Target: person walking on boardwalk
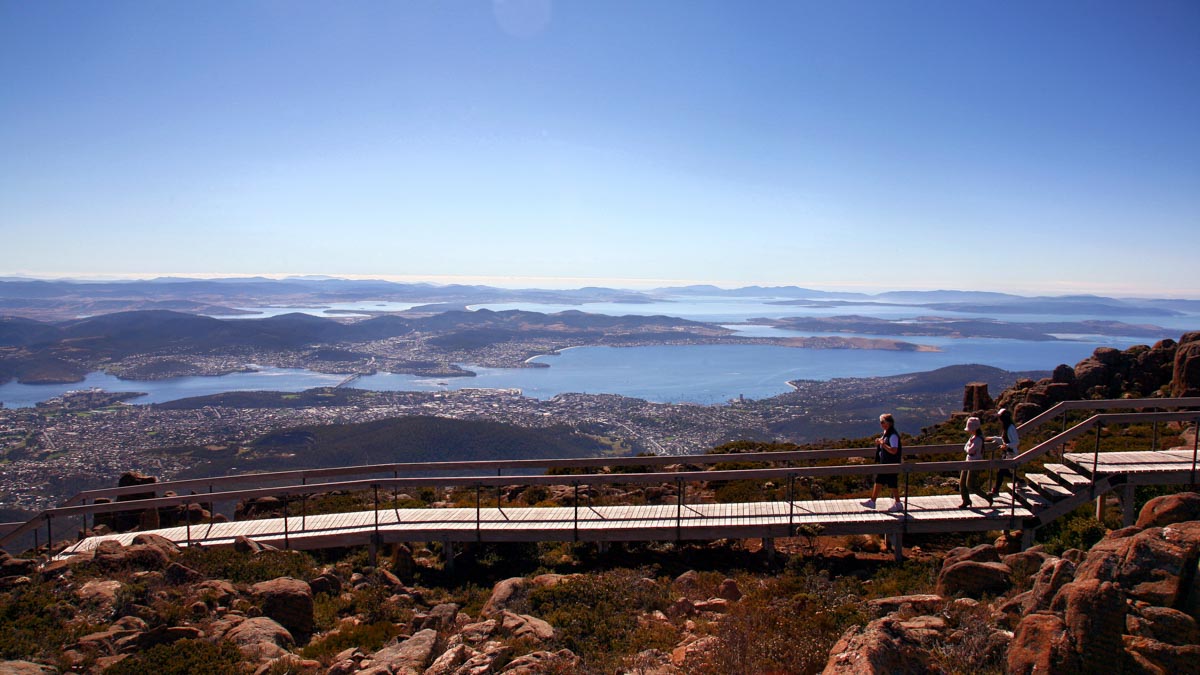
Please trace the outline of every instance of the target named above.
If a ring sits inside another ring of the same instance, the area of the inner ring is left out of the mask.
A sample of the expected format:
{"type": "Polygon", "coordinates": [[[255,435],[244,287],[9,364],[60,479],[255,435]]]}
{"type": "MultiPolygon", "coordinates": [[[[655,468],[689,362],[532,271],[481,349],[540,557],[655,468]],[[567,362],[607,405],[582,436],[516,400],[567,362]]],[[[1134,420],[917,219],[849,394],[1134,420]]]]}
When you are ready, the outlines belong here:
{"type": "MultiPolygon", "coordinates": [[[[972,416],[966,422],[965,430],[971,434],[964,446],[967,462],[984,460],[984,451],[985,439],[982,432],[982,425],[979,418],[972,416]]],[[[993,501],[991,496],[981,490],[977,484],[981,475],[981,471],[968,469],[960,472],[960,486],[961,508],[968,508],[972,507],[970,493],[974,492],[984,498],[990,507],[993,501]]]]}
{"type": "MultiPolygon", "coordinates": [[[[1002,459],[1011,460],[1015,458],[1019,449],[1019,441],[1018,430],[1013,420],[1011,412],[1005,408],[1001,408],[996,414],[1001,424],[1002,430],[1002,436],[990,437],[988,440],[1000,443],[999,447],[1002,452],[1002,459]]],[[[1014,466],[1012,470],[1004,468],[998,470],[990,494],[993,499],[998,496],[1003,484],[1003,480],[1006,476],[1010,478],[1015,489],[1018,483],[1014,466]]]]}
{"type": "MultiPolygon", "coordinates": [[[[876,451],[876,464],[900,464],[902,457],[902,445],[899,433],[895,429],[894,417],[890,414],[881,414],[879,420],[884,432],[879,438],[875,439],[876,451]]],[[[861,503],[868,508],[874,509],[881,486],[890,487],[893,495],[893,503],[888,511],[900,511],[903,507],[900,501],[898,485],[898,473],[887,473],[875,475],[871,498],[861,503]]]]}

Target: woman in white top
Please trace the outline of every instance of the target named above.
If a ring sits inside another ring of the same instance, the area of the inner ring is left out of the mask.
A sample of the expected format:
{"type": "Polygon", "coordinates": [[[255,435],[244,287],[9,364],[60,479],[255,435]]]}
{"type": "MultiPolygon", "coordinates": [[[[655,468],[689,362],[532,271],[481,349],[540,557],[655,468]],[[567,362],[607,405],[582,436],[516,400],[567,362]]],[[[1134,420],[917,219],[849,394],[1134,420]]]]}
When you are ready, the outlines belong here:
{"type": "MultiPolygon", "coordinates": [[[[1018,430],[1013,420],[1011,412],[1002,407],[997,413],[1002,429],[1002,435],[988,438],[990,440],[999,443],[1003,459],[1010,460],[1015,458],[1019,450],[1019,441],[1018,430]]],[[[1006,476],[1012,480],[1013,485],[1017,486],[1017,481],[1014,469],[1000,469],[997,473],[990,495],[994,498],[999,494],[1003,481],[1006,476]]]]}
{"type": "MultiPolygon", "coordinates": [[[[981,429],[982,425],[978,417],[970,417],[967,421],[965,430],[972,434],[964,445],[964,450],[967,461],[984,461],[984,448],[985,440],[981,429]]],[[[960,495],[962,502],[959,508],[972,508],[970,492],[974,492],[984,498],[990,507],[993,500],[991,496],[980,489],[976,483],[980,475],[980,471],[964,470],[960,472],[960,495]]]]}

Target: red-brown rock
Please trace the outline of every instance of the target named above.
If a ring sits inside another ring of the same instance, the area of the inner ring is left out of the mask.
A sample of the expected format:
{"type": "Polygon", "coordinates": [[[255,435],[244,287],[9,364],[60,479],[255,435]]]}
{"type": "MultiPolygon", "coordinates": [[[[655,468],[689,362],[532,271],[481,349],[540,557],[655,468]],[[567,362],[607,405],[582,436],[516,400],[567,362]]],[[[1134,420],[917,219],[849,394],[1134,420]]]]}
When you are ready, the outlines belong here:
{"type": "Polygon", "coordinates": [[[1182,336],[1176,349],[1171,382],[1171,397],[1183,397],[1200,396],[1200,332],[1189,332],[1182,336]]]}
{"type": "Polygon", "coordinates": [[[298,640],[304,642],[312,633],[314,628],[313,601],[311,589],[306,582],[288,577],[283,577],[256,584],[251,587],[251,593],[263,600],[263,614],[277,621],[283,626],[298,640]]]}
{"type": "Polygon", "coordinates": [[[943,568],[940,574],[935,593],[944,597],[952,596],[960,593],[977,598],[985,594],[998,595],[1011,588],[1010,569],[1001,562],[977,562],[969,560],[955,563],[943,568]]]}
{"type": "Polygon", "coordinates": [[[1016,629],[1007,657],[1007,672],[1011,675],[1050,675],[1080,672],[1075,652],[1072,648],[1065,623],[1062,618],[1050,613],[1033,613],[1024,617],[1016,629]]]}
{"type": "Polygon", "coordinates": [[[1111,582],[1091,579],[1069,583],[1063,586],[1052,603],[1052,609],[1064,612],[1064,621],[1080,663],[1086,672],[1102,672],[1111,667],[1113,656],[1122,650],[1122,636],[1125,626],[1126,606],[1124,596],[1119,587],[1111,582]]]}
{"type": "Polygon", "coordinates": [[[1190,521],[1200,520],[1200,494],[1193,492],[1185,492],[1177,494],[1157,497],[1146,503],[1139,515],[1136,526],[1141,528],[1152,527],[1162,527],[1168,525],[1190,521]]]}
{"type": "Polygon", "coordinates": [[[870,674],[921,675],[931,672],[928,656],[929,652],[917,641],[908,635],[899,621],[886,617],[871,622],[865,626],[854,626],[847,630],[833,648],[823,671],[824,675],[866,675],[870,674]]]}

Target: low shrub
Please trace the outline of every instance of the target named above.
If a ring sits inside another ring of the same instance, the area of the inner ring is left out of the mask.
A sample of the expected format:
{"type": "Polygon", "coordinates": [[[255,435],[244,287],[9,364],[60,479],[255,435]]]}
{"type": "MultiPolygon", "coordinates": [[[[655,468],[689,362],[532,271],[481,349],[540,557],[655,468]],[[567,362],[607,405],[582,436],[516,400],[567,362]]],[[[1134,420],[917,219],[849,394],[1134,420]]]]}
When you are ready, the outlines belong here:
{"type": "Polygon", "coordinates": [[[200,640],[185,639],[169,644],[156,646],[144,652],[132,655],[104,671],[108,675],[240,675],[244,672],[242,666],[243,656],[234,644],[227,642],[210,643],[200,640]]]}
{"type": "Polygon", "coordinates": [[[301,655],[306,658],[317,659],[329,659],[347,648],[356,647],[368,653],[378,650],[392,638],[401,633],[400,627],[388,620],[345,627],[318,639],[303,648],[301,655]]]}
{"type": "Polygon", "coordinates": [[[531,613],[546,620],[558,630],[557,644],[574,652],[580,656],[589,672],[613,672],[618,666],[622,656],[653,648],[669,651],[675,644],[675,630],[652,624],[643,625],[639,620],[640,615],[667,608],[668,602],[667,585],[647,581],[644,573],[637,570],[619,569],[566,580],[556,586],[535,589],[530,595],[531,613]]]}
{"type": "Polygon", "coordinates": [[[180,559],[181,564],[192,568],[211,578],[225,579],[235,583],[251,584],[286,576],[306,580],[316,575],[316,564],[312,557],[306,553],[291,551],[265,551],[255,554],[241,553],[228,548],[214,548],[197,547],[185,549],[180,559]]]}

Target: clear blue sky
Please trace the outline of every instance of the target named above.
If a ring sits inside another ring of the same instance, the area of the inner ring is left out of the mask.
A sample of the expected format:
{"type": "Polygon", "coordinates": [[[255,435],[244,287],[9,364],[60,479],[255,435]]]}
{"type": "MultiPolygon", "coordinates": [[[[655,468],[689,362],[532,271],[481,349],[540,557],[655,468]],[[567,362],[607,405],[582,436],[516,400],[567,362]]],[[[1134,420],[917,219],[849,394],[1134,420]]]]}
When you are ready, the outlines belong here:
{"type": "Polygon", "coordinates": [[[948,288],[1200,296],[1200,2],[985,2],[961,0],[914,2],[480,1],[294,2],[0,2],[0,275],[314,274],[481,280],[545,286],[692,282],[792,284],[842,288],[948,288]]]}

